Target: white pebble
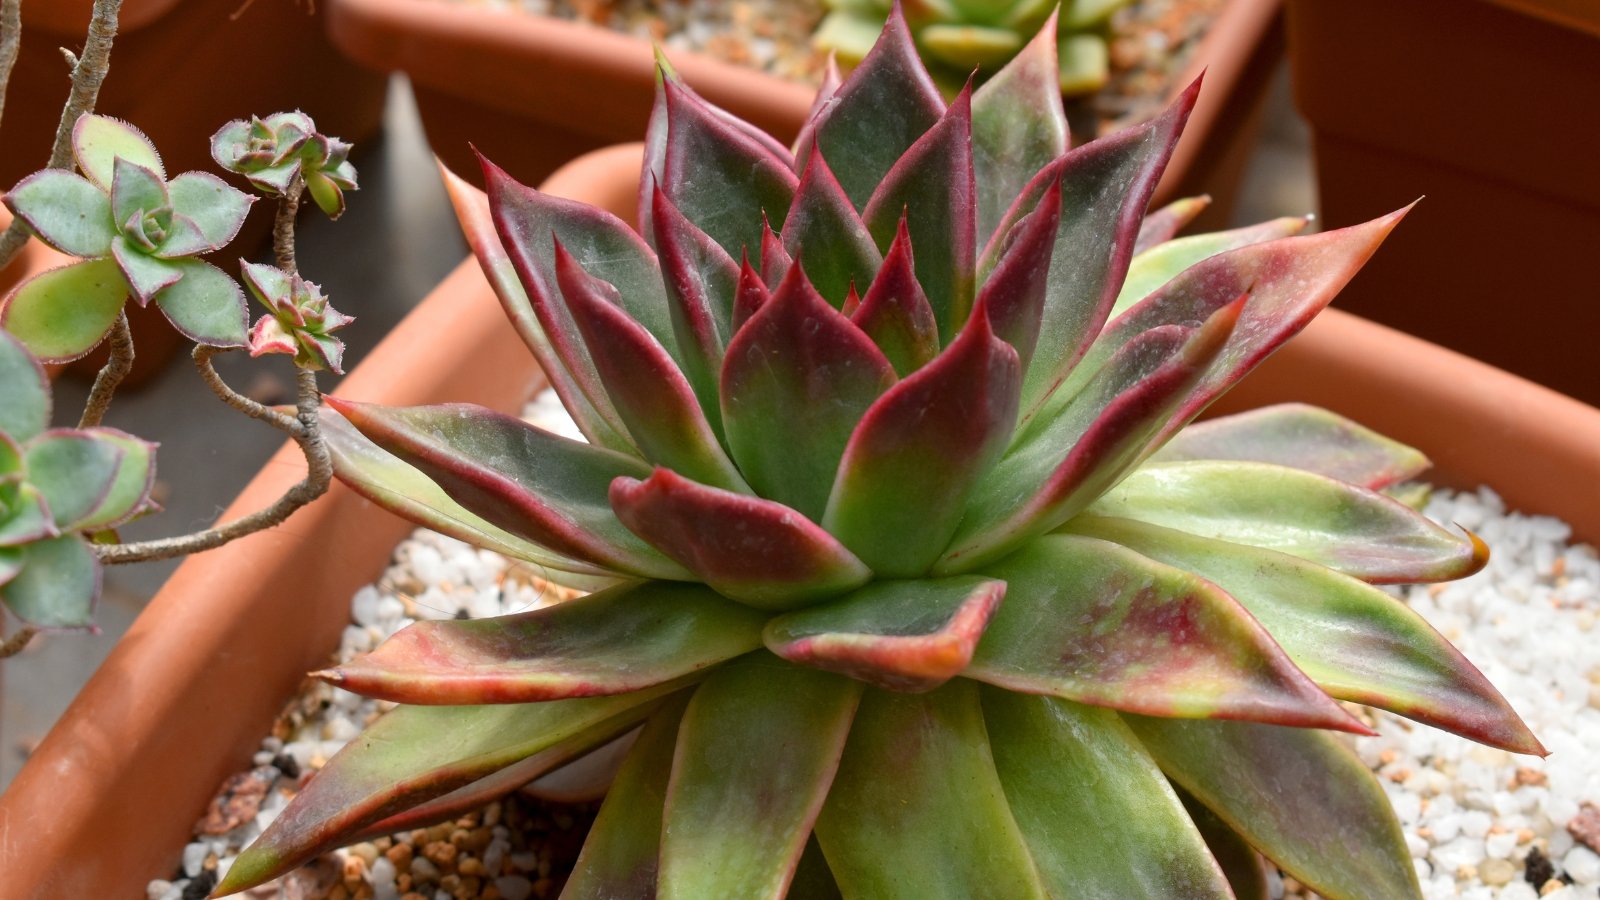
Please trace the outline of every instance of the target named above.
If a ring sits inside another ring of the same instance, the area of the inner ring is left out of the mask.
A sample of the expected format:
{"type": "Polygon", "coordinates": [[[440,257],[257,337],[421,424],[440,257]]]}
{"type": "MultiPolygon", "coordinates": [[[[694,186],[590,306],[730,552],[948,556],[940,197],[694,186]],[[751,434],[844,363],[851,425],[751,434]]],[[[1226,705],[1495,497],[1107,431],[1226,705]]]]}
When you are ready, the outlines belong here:
{"type": "Polygon", "coordinates": [[[1579,884],[1587,886],[1600,883],[1600,856],[1585,846],[1576,845],[1563,856],[1561,865],[1564,872],[1579,884]]]}

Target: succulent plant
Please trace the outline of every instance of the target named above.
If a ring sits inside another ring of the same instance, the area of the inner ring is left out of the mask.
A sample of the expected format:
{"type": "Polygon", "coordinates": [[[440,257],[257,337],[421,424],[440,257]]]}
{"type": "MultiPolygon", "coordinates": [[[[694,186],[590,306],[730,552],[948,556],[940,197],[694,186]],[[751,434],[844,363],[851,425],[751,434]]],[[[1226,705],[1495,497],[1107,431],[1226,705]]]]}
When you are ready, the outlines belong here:
{"type": "Polygon", "coordinates": [[[177,329],[195,342],[220,347],[244,346],[248,319],[242,291],[225,272],[196,257],[219,249],[236,237],[254,199],[205,172],[188,172],[168,181],[156,148],[134,126],[107,116],[83,115],[73,129],[73,152],[80,174],[49,168],[24,178],[2,201],[47,245],[83,261],[38,274],[17,287],[0,308],[0,323],[27,345],[34,355],[48,362],[65,362],[88,353],[108,335],[130,293],[143,306],[153,301],[177,329]]]}
{"type": "MultiPolygon", "coordinates": [[[[1109,78],[1109,43],[1112,15],[1130,0],[1069,0],[1060,4],[1035,0],[921,0],[904,5],[904,15],[931,74],[948,96],[954,94],[976,69],[979,79],[986,79],[1019,53],[1033,35],[1059,14],[1057,69],[1060,93],[1069,97],[1096,92],[1109,78]]],[[[814,45],[833,54],[846,67],[857,65],[872,48],[896,5],[888,0],[826,0],[830,9],[813,34],[814,45]]]]}
{"type": "Polygon", "coordinates": [[[1370,256],[1403,213],[1337,231],[1298,237],[1303,218],[1166,241],[1203,200],[1143,215],[1199,86],[1151,123],[1069,150],[1054,78],[1056,41],[1046,30],[984,88],[942,101],[897,12],[849,80],[827,84],[793,151],[701,99],[664,70],[646,144],[637,233],[609,213],[529,189],[486,161],[487,195],[451,179],[452,197],[484,270],[588,443],[468,404],[395,409],[329,398],[324,421],[341,480],[412,520],[601,589],[583,598],[494,620],[417,622],[366,656],[319,675],[342,688],[401,703],[330,761],[225,876],[222,893],[258,884],[342,843],[450,818],[630,734],[632,740],[565,892],[568,897],[1215,897],[1261,895],[1256,850],[1329,898],[1418,896],[1415,872],[1382,789],[1353,753],[1326,731],[1368,732],[1337,700],[1372,704],[1504,749],[1543,749],[1488,681],[1421,618],[1373,584],[1460,578],[1484,565],[1482,542],[1440,527],[1381,492],[1424,469],[1424,456],[1329,412],[1294,404],[1188,425],[1210,403],[1310,320],[1370,256]]]}
{"type": "Polygon", "coordinates": [[[154,479],[155,445],[111,428],[66,429],[48,427],[51,405],[49,383],[40,365],[16,338],[0,330],[0,598],[11,612],[31,626],[56,629],[92,627],[93,606],[100,589],[100,565],[87,536],[115,527],[153,508],[149,493],[154,479]]]}
{"type": "Polygon", "coordinates": [[[314,121],[302,111],[230,121],[213,136],[211,146],[213,158],[225,169],[243,175],[258,189],[272,197],[284,194],[297,177],[301,178],[314,201],[329,218],[337,219],[345,210],[344,191],[357,189],[356,171],[348,161],[351,144],[318,133],[314,121]]]}
{"type": "Polygon", "coordinates": [[[342,373],[343,341],[331,334],[355,320],[332,307],[318,285],[272,266],[241,261],[241,270],[246,284],[259,301],[271,311],[260,318],[250,332],[248,346],[252,356],[274,353],[292,354],[296,364],[304,368],[342,373]]]}

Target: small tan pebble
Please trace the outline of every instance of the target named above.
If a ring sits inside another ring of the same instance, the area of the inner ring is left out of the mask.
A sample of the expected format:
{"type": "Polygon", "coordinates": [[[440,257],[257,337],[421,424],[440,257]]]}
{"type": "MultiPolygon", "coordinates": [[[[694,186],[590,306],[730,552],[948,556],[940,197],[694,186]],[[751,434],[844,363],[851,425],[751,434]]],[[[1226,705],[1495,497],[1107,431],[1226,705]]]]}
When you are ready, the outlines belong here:
{"type": "Polygon", "coordinates": [[[1565,825],[1569,833],[1574,839],[1595,851],[1600,852],[1600,806],[1586,800],[1580,805],[1579,814],[1565,825]]]}
{"type": "Polygon", "coordinates": [[[356,885],[363,882],[367,867],[365,860],[361,857],[356,855],[347,855],[343,863],[343,880],[346,886],[353,890],[356,885]]]}
{"type": "Polygon", "coordinates": [[[439,889],[442,891],[459,900],[461,894],[462,880],[460,876],[453,873],[444,875],[439,880],[439,889]]]}
{"type": "Polygon", "coordinates": [[[1540,896],[1547,896],[1561,890],[1566,887],[1565,883],[1556,878],[1551,878],[1544,883],[1539,889],[1540,896]]]}
{"type": "Polygon", "coordinates": [[[1455,876],[1458,882],[1470,882],[1479,878],[1479,870],[1477,866],[1470,864],[1463,864],[1456,869],[1455,876]]]}
{"type": "Polygon", "coordinates": [[[415,881],[423,885],[436,882],[440,876],[439,868],[426,857],[419,856],[412,859],[410,870],[412,876],[415,881]]]}
{"type": "Polygon", "coordinates": [[[487,827],[479,827],[472,830],[462,847],[474,853],[481,855],[491,842],[493,838],[492,828],[487,827]]]}
{"type": "Polygon", "coordinates": [[[270,766],[264,766],[230,776],[212,800],[205,814],[195,825],[195,833],[202,835],[223,835],[255,817],[270,788],[278,776],[278,770],[270,766]]]}
{"type": "Polygon", "coordinates": [[[1285,893],[1294,892],[1302,891],[1302,884],[1296,879],[1285,876],[1283,879],[1283,885],[1285,893]]]}
{"type": "Polygon", "coordinates": [[[1551,576],[1557,578],[1561,577],[1565,574],[1567,566],[1566,558],[1563,556],[1559,556],[1554,559],[1551,568],[1551,576]]]}
{"type": "Polygon", "coordinates": [[[447,870],[453,868],[457,854],[457,849],[454,845],[443,840],[435,840],[424,847],[423,854],[430,861],[443,870],[447,870]]]}
{"type": "Polygon", "coordinates": [[[483,864],[477,857],[468,856],[461,859],[457,865],[457,872],[464,876],[477,876],[481,877],[485,871],[483,864]]]}
{"type": "Polygon", "coordinates": [[[454,827],[450,824],[439,824],[425,830],[426,840],[418,843],[428,844],[447,840],[454,827]]]}
{"type": "Polygon", "coordinates": [[[1427,840],[1431,840],[1434,831],[1428,826],[1419,826],[1415,832],[1417,836],[1427,840]]]}
{"type": "Polygon", "coordinates": [[[480,898],[483,882],[482,878],[471,876],[462,876],[456,889],[458,898],[480,898]]]}
{"type": "Polygon", "coordinates": [[[1534,832],[1528,828],[1519,828],[1516,832],[1516,840],[1518,844],[1525,844],[1533,840],[1534,836],[1534,832]]]}
{"type": "Polygon", "coordinates": [[[1391,748],[1380,751],[1379,756],[1379,761],[1382,766],[1386,766],[1395,762],[1398,758],[1398,751],[1391,748]]]}
{"type": "Polygon", "coordinates": [[[408,872],[402,872],[396,876],[395,883],[396,890],[404,894],[408,893],[413,884],[413,876],[408,872]]]}
{"type": "Polygon", "coordinates": [[[402,872],[408,870],[414,853],[412,845],[405,843],[398,843],[388,849],[384,854],[395,867],[397,871],[402,872]]]}
{"type": "Polygon", "coordinates": [[[1409,768],[1402,767],[1385,773],[1385,777],[1396,783],[1402,783],[1408,779],[1412,773],[1409,768]]]}
{"type": "Polygon", "coordinates": [[[459,827],[450,834],[448,839],[450,843],[458,848],[462,848],[467,842],[470,836],[470,832],[465,828],[459,827]]]}
{"type": "Polygon", "coordinates": [[[1518,767],[1510,786],[1514,788],[1521,786],[1541,786],[1548,783],[1548,777],[1543,771],[1530,767],[1518,767]]]}
{"type": "Polygon", "coordinates": [[[1479,871],[1479,878],[1487,885],[1494,887],[1502,886],[1508,884],[1516,875],[1515,866],[1508,860],[1495,858],[1491,858],[1484,861],[1479,871]]]}
{"type": "Polygon", "coordinates": [[[359,857],[369,866],[375,862],[379,854],[379,851],[375,844],[368,842],[362,842],[349,847],[347,852],[351,855],[359,857]]]}
{"type": "Polygon", "coordinates": [[[327,895],[325,900],[349,900],[350,896],[349,892],[345,886],[341,884],[333,887],[327,895]]]}
{"type": "Polygon", "coordinates": [[[483,810],[483,825],[491,829],[500,822],[501,817],[503,813],[501,804],[498,802],[491,804],[483,810]]]}

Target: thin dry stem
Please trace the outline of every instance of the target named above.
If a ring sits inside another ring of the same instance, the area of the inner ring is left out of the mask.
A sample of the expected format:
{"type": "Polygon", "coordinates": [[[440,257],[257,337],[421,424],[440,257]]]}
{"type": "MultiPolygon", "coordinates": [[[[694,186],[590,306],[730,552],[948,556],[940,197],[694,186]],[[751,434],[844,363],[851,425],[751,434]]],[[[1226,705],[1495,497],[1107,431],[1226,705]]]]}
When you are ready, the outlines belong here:
{"type": "Polygon", "coordinates": [[[286,273],[295,274],[297,270],[295,247],[295,222],[300,200],[304,187],[304,180],[295,176],[280,199],[274,224],[273,243],[277,266],[286,273]]]}
{"type": "Polygon", "coordinates": [[[115,321],[110,336],[109,359],[96,376],[79,423],[78,428],[88,428],[100,425],[112,402],[116,389],[131,370],[135,356],[132,334],[126,312],[121,312],[115,321]]]}
{"type": "Polygon", "coordinates": [[[37,629],[31,626],[25,626],[0,643],[0,660],[6,659],[19,653],[26,648],[38,631],[37,629]]]}
{"type": "Polygon", "coordinates": [[[5,101],[10,75],[17,58],[20,46],[20,0],[0,0],[0,120],[3,120],[5,101]]]}
{"type": "Polygon", "coordinates": [[[202,379],[218,397],[231,407],[248,416],[265,422],[293,436],[301,435],[301,426],[298,419],[246,397],[232,389],[216,371],[211,362],[211,358],[225,350],[204,345],[197,345],[193,352],[193,359],[202,379]]]}

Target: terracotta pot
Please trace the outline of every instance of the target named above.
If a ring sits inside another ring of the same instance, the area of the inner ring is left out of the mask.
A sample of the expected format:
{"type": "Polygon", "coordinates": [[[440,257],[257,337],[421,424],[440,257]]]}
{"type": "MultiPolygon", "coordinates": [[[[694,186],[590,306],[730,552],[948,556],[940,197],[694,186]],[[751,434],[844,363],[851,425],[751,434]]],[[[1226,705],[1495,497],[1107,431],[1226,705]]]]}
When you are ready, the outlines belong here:
{"type": "Polygon", "coordinates": [[[1324,224],[1332,228],[1353,223],[1426,197],[1359,281],[1341,297],[1338,305],[1525,375],[1591,403],[1600,403],[1600,372],[1593,363],[1593,339],[1600,330],[1600,292],[1588,263],[1600,241],[1600,168],[1593,157],[1600,136],[1600,5],[1588,0],[1289,0],[1289,27],[1294,86],[1298,105],[1312,125],[1324,224]]]}
{"type": "MultiPolygon", "coordinates": [[[[412,527],[338,486],[280,528],[187,560],[133,626],[0,799],[0,864],[9,898],[137,897],[149,878],[170,875],[194,822],[224,777],[244,767],[274,717],[310,669],[324,665],[349,617],[349,596],[381,572],[395,545],[412,527]]],[[[1565,516],[1584,540],[1600,539],[1600,412],[1472,360],[1342,313],[1329,312],[1226,398],[1229,409],[1293,399],[1322,403],[1423,448],[1440,464],[1443,480],[1456,485],[1494,484],[1516,508],[1565,516]]],[[[339,388],[352,399],[398,404],[458,400],[513,410],[542,380],[472,261],[448,278],[339,388]]],[[[586,156],[554,175],[545,188],[628,215],[633,206],[641,148],[634,144],[586,156]]],[[[251,511],[279,495],[303,470],[298,454],[288,448],[266,466],[224,517],[251,511]]]]}
{"type": "MultiPolygon", "coordinates": [[[[647,41],[589,25],[472,4],[437,0],[330,0],[330,32],[335,44],[359,62],[383,71],[399,70],[408,75],[435,152],[456,172],[477,180],[479,171],[468,142],[526,183],[534,183],[581,152],[643,136],[654,98],[654,61],[647,41]]],[[[1215,200],[1208,219],[1225,225],[1247,156],[1252,149],[1268,78],[1282,53],[1281,0],[1230,0],[1175,86],[1174,94],[1205,70],[1207,86],[1155,200],[1159,201],[1208,190],[1215,200]]],[[[814,89],[693,53],[671,53],[671,58],[687,82],[711,100],[787,141],[793,139],[808,112],[814,89]]]]}
{"type": "MultiPolygon", "coordinates": [[[[169,174],[198,169],[217,171],[209,152],[209,137],[228,120],[294,108],[304,108],[325,132],[356,142],[375,133],[381,122],[385,79],[348,62],[329,44],[317,5],[279,0],[220,2],[214,0],[124,0],[107,78],[96,111],[128,120],[144,131],[161,151],[169,174]]],[[[0,156],[0,191],[45,165],[70,84],[59,46],[81,50],[93,0],[51,0],[22,4],[22,43],[6,97],[3,152],[0,156]]],[[[124,385],[135,387],[153,374],[186,343],[154,309],[129,306],[138,348],[134,370],[124,385]]],[[[230,267],[237,257],[251,254],[270,233],[270,214],[257,213],[216,263],[230,267]]],[[[91,374],[103,362],[103,351],[75,367],[91,374]]]]}

